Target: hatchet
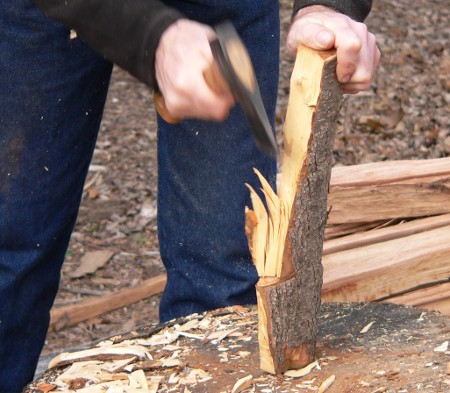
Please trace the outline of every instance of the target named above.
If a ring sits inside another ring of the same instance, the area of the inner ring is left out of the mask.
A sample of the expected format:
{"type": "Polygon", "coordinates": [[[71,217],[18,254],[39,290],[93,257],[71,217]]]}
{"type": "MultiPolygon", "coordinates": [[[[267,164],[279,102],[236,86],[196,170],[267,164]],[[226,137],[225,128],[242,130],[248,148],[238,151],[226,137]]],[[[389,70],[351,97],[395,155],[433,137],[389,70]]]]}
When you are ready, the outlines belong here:
{"type": "MultiPolygon", "coordinates": [[[[213,59],[212,65],[204,71],[204,77],[209,87],[214,91],[219,94],[229,91],[240,105],[250,126],[255,143],[258,149],[271,157],[275,158],[277,153],[277,146],[271,126],[263,103],[251,60],[243,43],[231,22],[227,21],[215,26],[217,38],[210,42],[213,59]]],[[[171,116],[167,109],[163,95],[158,91],[154,96],[154,102],[157,111],[166,122],[173,124],[179,123],[182,119],[171,116]]]]}

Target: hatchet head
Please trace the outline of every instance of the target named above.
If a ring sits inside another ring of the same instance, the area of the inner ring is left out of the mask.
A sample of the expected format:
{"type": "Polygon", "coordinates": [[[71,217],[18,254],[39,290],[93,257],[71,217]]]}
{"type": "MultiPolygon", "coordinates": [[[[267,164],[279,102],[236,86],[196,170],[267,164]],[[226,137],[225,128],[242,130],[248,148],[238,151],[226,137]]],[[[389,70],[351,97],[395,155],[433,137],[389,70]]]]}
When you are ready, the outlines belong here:
{"type": "Polygon", "coordinates": [[[250,126],[255,143],[258,149],[271,157],[275,158],[277,153],[277,146],[272,128],[269,121],[261,96],[260,91],[255,75],[252,63],[246,48],[231,22],[226,21],[216,26],[215,29],[217,35],[217,39],[213,40],[210,44],[215,64],[233,96],[240,105],[245,115],[250,126]]]}

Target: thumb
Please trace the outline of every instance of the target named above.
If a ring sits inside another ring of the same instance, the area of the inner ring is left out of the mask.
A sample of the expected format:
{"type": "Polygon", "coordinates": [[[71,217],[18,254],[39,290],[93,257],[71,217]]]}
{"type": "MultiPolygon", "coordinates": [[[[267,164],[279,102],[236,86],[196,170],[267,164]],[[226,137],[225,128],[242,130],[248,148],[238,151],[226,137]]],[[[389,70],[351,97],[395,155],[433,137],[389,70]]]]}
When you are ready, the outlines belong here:
{"type": "Polygon", "coordinates": [[[289,50],[295,52],[300,44],[302,44],[313,49],[320,50],[326,50],[334,47],[335,40],[335,36],[333,32],[321,24],[309,22],[311,23],[296,23],[288,37],[287,44],[289,50]]]}

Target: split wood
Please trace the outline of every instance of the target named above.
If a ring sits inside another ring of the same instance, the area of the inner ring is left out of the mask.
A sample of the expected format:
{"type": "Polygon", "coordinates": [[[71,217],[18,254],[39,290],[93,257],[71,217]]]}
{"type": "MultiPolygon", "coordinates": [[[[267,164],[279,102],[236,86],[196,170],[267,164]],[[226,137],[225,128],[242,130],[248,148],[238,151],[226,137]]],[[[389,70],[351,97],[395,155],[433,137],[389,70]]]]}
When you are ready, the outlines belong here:
{"type": "Polygon", "coordinates": [[[144,281],[135,287],[123,289],[114,293],[92,299],[77,304],[51,309],[50,331],[58,330],[65,326],[73,325],[79,322],[87,320],[103,313],[129,305],[142,299],[162,292],[165,286],[167,278],[164,274],[144,281]]]}
{"type": "Polygon", "coordinates": [[[327,219],[327,202],[332,162],[332,153],[337,116],[342,102],[342,93],[335,75],[336,55],[334,51],[320,52],[301,46],[298,50],[297,57],[291,79],[289,100],[284,128],[284,146],[281,177],[278,194],[274,192],[267,181],[256,171],[261,182],[267,208],[256,191],[249,185],[253,209],[246,208],[246,231],[253,260],[260,277],[257,287],[259,322],[259,338],[261,369],[271,373],[280,373],[289,369],[302,367],[314,361],[322,276],[321,257],[325,224],[327,219]]]}

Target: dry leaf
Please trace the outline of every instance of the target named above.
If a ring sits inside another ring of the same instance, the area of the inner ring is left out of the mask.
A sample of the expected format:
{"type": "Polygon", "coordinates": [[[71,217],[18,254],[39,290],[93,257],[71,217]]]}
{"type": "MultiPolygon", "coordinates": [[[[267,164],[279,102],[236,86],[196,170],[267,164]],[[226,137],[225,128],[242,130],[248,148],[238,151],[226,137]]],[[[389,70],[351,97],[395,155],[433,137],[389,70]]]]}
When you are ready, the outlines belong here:
{"type": "Polygon", "coordinates": [[[253,381],[253,377],[252,375],[248,375],[248,376],[242,378],[237,381],[234,386],[231,393],[237,393],[241,392],[251,386],[253,381]]]}
{"type": "Polygon", "coordinates": [[[55,389],[56,389],[57,386],[53,384],[41,384],[43,385],[39,385],[38,388],[41,392],[46,393],[51,391],[55,389]]]}
{"type": "Polygon", "coordinates": [[[99,250],[97,251],[89,252],[84,255],[81,260],[79,267],[73,272],[70,275],[71,278],[79,278],[89,274],[95,273],[97,269],[105,265],[114,254],[111,250],[99,250]]]}

